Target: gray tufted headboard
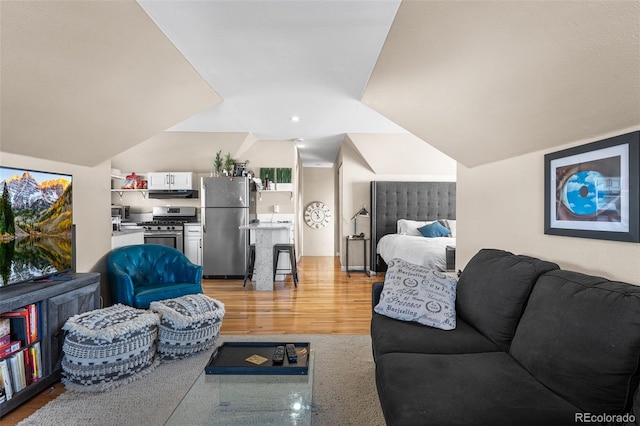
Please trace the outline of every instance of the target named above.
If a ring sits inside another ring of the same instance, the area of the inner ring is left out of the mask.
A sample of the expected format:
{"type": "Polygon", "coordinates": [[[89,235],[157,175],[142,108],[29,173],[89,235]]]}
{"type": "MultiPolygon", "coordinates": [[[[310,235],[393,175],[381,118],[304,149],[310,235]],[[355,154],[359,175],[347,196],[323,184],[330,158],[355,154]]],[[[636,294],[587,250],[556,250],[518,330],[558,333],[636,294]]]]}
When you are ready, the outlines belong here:
{"type": "Polygon", "coordinates": [[[419,220],[456,219],[456,182],[405,182],[371,181],[371,248],[370,252],[371,260],[371,271],[376,272],[386,271],[386,264],[377,254],[377,242],[385,235],[396,232],[397,220],[402,219],[419,220]]]}

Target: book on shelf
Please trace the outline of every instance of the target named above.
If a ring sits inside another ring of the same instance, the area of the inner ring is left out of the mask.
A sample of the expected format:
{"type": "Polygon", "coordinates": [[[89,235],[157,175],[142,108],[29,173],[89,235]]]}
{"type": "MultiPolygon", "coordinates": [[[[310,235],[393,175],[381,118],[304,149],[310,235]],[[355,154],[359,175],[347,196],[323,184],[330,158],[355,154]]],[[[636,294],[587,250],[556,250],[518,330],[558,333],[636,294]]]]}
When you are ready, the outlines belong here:
{"type": "MultiPolygon", "coordinates": [[[[41,343],[37,342],[28,347],[21,349],[5,359],[0,359],[0,386],[4,385],[4,395],[4,400],[10,399],[14,393],[20,391],[30,384],[39,380],[43,376],[42,367],[42,358],[40,344],[41,343]],[[6,371],[2,371],[3,367],[6,371]]],[[[3,396],[0,396],[0,401],[3,400],[3,396]]]]}
{"type": "Polygon", "coordinates": [[[38,304],[34,303],[27,306],[27,309],[29,313],[29,328],[30,340],[32,344],[39,340],[39,313],[38,304]]]}
{"type": "Polygon", "coordinates": [[[29,332],[29,314],[26,309],[17,310],[3,313],[2,316],[10,320],[10,327],[11,331],[10,333],[12,341],[20,341],[24,347],[29,344],[30,337],[29,332]]]}
{"type": "Polygon", "coordinates": [[[4,346],[10,343],[11,341],[11,339],[10,334],[7,334],[0,337],[0,347],[4,346]]]}
{"type": "Polygon", "coordinates": [[[9,366],[11,380],[14,393],[18,392],[23,389],[27,386],[27,377],[25,369],[25,349],[23,349],[8,358],[7,358],[9,366]]]}
{"type": "Polygon", "coordinates": [[[31,367],[31,374],[32,382],[36,382],[43,376],[42,369],[42,358],[40,346],[40,342],[36,342],[28,348],[28,353],[30,362],[29,363],[31,367]]]}
{"type": "Polygon", "coordinates": [[[12,398],[13,394],[12,384],[8,365],[6,360],[2,359],[4,360],[0,360],[0,403],[10,400],[12,398]]]}
{"type": "Polygon", "coordinates": [[[11,340],[17,340],[21,341],[23,346],[27,346],[37,341],[39,337],[39,332],[38,327],[39,323],[38,316],[38,305],[34,303],[18,309],[0,314],[0,317],[10,320],[10,330],[11,340]]]}
{"type": "Polygon", "coordinates": [[[22,352],[24,363],[25,387],[33,383],[33,372],[32,359],[29,351],[30,347],[26,347],[22,352]]]}
{"type": "Polygon", "coordinates": [[[0,348],[0,359],[8,357],[22,348],[22,345],[20,341],[10,341],[10,343],[2,346],[0,348]]]}
{"type": "Polygon", "coordinates": [[[4,337],[5,336],[10,334],[10,321],[8,318],[4,318],[0,316],[0,336],[4,337]]]}

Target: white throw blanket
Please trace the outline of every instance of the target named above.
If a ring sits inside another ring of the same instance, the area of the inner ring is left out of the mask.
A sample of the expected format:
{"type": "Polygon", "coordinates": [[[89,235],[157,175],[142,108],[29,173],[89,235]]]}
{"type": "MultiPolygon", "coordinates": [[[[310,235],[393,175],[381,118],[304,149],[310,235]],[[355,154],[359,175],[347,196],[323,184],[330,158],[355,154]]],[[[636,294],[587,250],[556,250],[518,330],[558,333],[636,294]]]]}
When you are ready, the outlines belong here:
{"type": "Polygon", "coordinates": [[[377,244],[377,252],[387,264],[392,258],[399,258],[408,262],[429,268],[442,271],[446,270],[446,246],[455,246],[456,242],[456,238],[446,237],[427,238],[422,236],[418,236],[395,234],[389,234],[382,237],[377,244]]]}

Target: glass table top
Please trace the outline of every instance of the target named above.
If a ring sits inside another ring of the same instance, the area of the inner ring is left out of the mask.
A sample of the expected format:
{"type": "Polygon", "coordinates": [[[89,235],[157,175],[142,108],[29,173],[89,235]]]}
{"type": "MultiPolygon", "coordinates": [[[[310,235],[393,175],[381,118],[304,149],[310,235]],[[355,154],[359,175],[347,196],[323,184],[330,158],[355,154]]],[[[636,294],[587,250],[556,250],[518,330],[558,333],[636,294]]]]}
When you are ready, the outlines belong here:
{"type": "Polygon", "coordinates": [[[201,425],[311,425],[315,354],[311,349],[309,359],[308,375],[233,375],[205,374],[204,369],[165,424],[170,426],[201,425]]]}

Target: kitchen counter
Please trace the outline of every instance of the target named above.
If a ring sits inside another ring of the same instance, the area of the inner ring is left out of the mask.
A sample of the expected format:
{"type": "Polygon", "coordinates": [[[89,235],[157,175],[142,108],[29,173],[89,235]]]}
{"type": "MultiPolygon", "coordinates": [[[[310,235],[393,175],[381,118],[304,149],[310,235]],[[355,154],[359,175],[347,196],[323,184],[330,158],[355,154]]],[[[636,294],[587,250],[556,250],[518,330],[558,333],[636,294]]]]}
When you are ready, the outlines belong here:
{"type": "Polygon", "coordinates": [[[141,229],[124,229],[120,231],[112,231],[112,237],[114,237],[126,235],[136,233],[141,233],[144,231],[141,229]]]}
{"type": "Polygon", "coordinates": [[[255,272],[254,277],[255,285],[255,289],[259,291],[274,291],[273,267],[273,247],[275,243],[283,240],[290,241],[288,236],[293,225],[291,222],[258,222],[240,226],[240,229],[249,230],[255,238],[255,272]]]}
{"type": "Polygon", "coordinates": [[[140,244],[144,244],[144,234],[142,229],[126,229],[119,231],[112,231],[111,246],[112,249],[124,246],[140,244]]]}

